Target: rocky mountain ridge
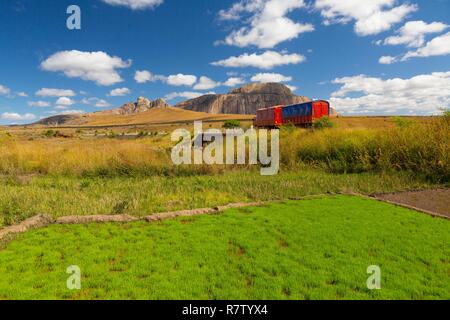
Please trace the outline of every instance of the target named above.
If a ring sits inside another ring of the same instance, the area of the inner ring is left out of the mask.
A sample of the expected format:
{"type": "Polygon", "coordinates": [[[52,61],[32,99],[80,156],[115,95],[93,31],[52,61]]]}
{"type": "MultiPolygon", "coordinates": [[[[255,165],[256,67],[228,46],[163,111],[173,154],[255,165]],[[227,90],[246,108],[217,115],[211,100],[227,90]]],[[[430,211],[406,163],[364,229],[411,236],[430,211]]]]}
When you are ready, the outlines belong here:
{"type": "Polygon", "coordinates": [[[163,109],[171,107],[166,101],[162,99],[150,100],[144,97],[139,97],[136,102],[132,102],[125,104],[118,108],[106,111],[102,111],[99,113],[104,113],[124,115],[134,114],[148,111],[152,109],[163,109]]]}
{"type": "Polygon", "coordinates": [[[289,87],[285,85],[277,83],[268,83],[262,84],[258,83],[254,83],[232,90],[226,94],[210,94],[206,95],[179,103],[174,107],[182,108],[187,110],[217,114],[255,114],[258,109],[270,107],[278,105],[286,105],[307,102],[312,100],[307,97],[294,95],[289,87]]]}

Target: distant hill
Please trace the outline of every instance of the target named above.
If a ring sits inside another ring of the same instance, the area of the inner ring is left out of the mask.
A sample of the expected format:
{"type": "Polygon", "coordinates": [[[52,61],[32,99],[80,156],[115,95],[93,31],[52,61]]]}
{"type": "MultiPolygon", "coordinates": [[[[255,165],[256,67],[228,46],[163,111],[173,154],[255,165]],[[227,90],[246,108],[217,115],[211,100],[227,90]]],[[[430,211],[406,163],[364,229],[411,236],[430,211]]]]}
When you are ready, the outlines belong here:
{"type": "Polygon", "coordinates": [[[282,84],[276,83],[257,84],[255,83],[231,91],[227,94],[212,94],[206,95],[177,104],[175,107],[188,110],[217,114],[246,114],[248,115],[255,114],[258,109],[270,107],[278,105],[286,105],[311,101],[308,97],[294,95],[288,87],[282,84]]]}
{"type": "Polygon", "coordinates": [[[131,113],[121,113],[117,109],[93,113],[54,116],[49,118],[44,119],[38,122],[37,125],[56,126],[104,126],[131,125],[154,124],[164,124],[190,122],[197,120],[208,121],[223,121],[233,119],[248,120],[252,120],[254,116],[244,115],[227,115],[223,114],[219,115],[197,112],[171,107],[164,107],[162,108],[154,108],[142,111],[131,113]]]}
{"type": "MultiPolygon", "coordinates": [[[[122,117],[120,116],[126,116],[142,114],[152,110],[167,109],[171,107],[163,99],[159,99],[152,101],[144,97],[139,97],[136,102],[130,102],[118,108],[91,113],[84,114],[60,115],[52,116],[41,120],[36,124],[45,125],[79,125],[90,124],[93,122],[104,122],[110,124],[114,124],[122,122],[126,123],[130,122],[130,118],[122,117]]],[[[140,120],[141,122],[149,119],[143,119],[148,117],[143,116],[140,120]]]]}

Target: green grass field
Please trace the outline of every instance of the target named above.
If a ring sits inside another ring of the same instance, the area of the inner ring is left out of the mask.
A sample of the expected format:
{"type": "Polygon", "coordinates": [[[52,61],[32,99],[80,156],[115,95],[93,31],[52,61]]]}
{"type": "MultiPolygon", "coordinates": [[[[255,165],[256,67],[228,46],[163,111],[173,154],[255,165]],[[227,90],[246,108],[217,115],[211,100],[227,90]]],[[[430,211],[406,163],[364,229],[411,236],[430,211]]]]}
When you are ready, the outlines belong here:
{"type": "Polygon", "coordinates": [[[57,225],[20,235],[0,249],[0,299],[119,299],[388,299],[450,299],[450,224],[448,220],[437,219],[415,212],[376,201],[347,196],[334,196],[317,199],[279,203],[264,207],[229,210],[220,215],[186,218],[149,224],[143,222],[128,224],[57,225]],[[66,287],[66,267],[78,264],[82,273],[82,290],[70,292],[66,287]],[[382,273],[381,290],[368,290],[366,286],[368,265],[379,265],[382,273]]]}

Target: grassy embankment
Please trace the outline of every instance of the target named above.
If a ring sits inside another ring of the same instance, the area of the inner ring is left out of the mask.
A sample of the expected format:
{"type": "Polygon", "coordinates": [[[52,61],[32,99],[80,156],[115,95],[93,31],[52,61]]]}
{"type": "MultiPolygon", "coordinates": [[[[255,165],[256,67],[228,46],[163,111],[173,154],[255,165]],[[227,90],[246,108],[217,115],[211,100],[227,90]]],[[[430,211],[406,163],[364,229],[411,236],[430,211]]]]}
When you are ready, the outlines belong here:
{"type": "Polygon", "coordinates": [[[235,209],[216,216],[198,216],[151,224],[144,223],[64,226],[58,225],[20,235],[0,251],[0,299],[258,299],[450,299],[450,281],[448,275],[450,260],[450,225],[447,220],[433,218],[416,212],[371,200],[345,196],[339,196],[311,200],[274,204],[268,207],[235,209]],[[81,270],[81,290],[69,291],[66,286],[66,267],[77,264],[81,270]],[[367,290],[367,267],[376,264],[381,268],[381,290],[367,290]]]}
{"type": "Polygon", "coordinates": [[[427,189],[435,185],[414,178],[410,175],[398,174],[375,174],[371,173],[335,175],[317,170],[307,170],[296,172],[287,172],[271,177],[263,177],[255,170],[251,172],[236,171],[223,174],[173,177],[157,176],[127,177],[119,176],[106,178],[98,177],[81,178],[77,177],[50,176],[27,178],[0,178],[0,226],[14,224],[34,215],[43,213],[55,216],[73,215],[118,214],[124,213],[141,216],[159,212],[208,207],[236,202],[264,201],[293,198],[308,195],[353,191],[367,194],[412,189],[427,189]]]}

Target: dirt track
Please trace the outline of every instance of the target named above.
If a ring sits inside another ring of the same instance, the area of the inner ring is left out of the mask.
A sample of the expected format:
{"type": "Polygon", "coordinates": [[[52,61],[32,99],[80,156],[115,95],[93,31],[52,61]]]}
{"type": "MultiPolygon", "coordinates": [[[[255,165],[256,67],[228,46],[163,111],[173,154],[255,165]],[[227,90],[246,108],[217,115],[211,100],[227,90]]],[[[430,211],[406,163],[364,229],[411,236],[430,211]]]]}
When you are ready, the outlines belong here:
{"type": "Polygon", "coordinates": [[[445,216],[450,218],[450,189],[441,189],[437,190],[432,190],[409,192],[396,193],[390,194],[376,195],[376,199],[384,200],[405,205],[406,205],[441,215],[445,216]]]}

